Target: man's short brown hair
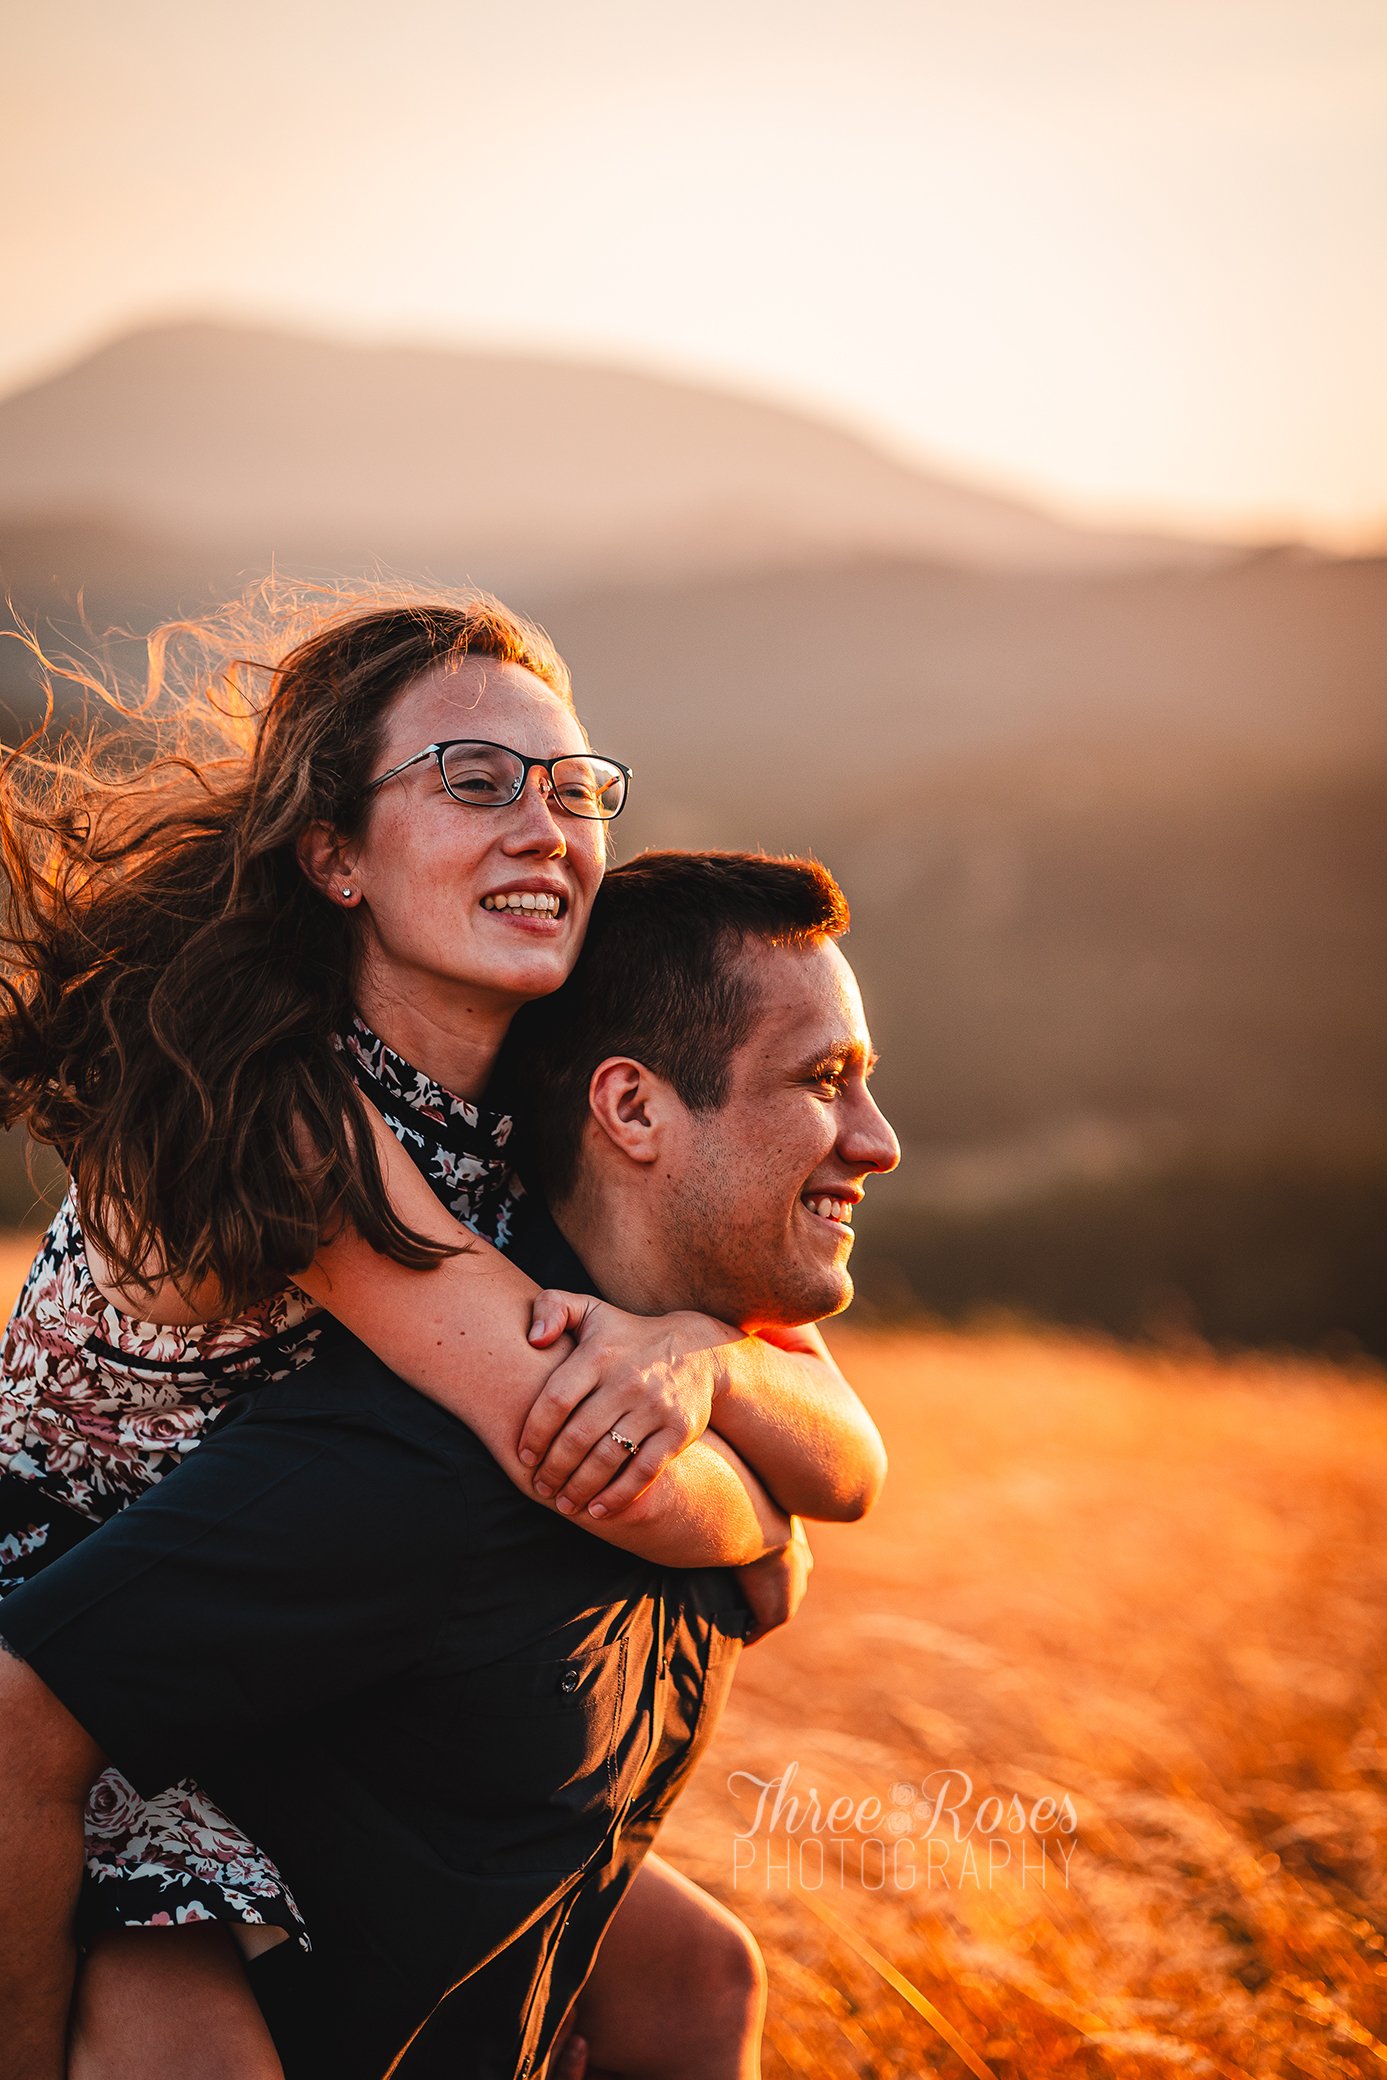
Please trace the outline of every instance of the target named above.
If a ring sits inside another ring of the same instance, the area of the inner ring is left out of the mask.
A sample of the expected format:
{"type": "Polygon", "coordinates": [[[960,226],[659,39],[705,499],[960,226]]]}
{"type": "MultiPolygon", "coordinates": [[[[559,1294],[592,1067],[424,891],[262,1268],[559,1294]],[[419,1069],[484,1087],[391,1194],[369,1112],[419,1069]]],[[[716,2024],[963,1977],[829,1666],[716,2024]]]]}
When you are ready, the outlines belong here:
{"type": "Polygon", "coordinates": [[[727,1101],[732,1056],[752,1033],[758,994],[738,955],[750,938],[772,946],[806,946],[848,931],[848,902],[831,874],[819,861],[753,852],[649,852],[610,869],[599,892],[577,968],[558,992],[524,1007],[513,1024],[498,1078],[524,1121],[520,1152],[523,1171],[553,1202],[563,1202],[575,1181],[592,1075],[603,1059],[629,1055],[668,1082],[690,1110],[715,1110],[727,1101]]]}

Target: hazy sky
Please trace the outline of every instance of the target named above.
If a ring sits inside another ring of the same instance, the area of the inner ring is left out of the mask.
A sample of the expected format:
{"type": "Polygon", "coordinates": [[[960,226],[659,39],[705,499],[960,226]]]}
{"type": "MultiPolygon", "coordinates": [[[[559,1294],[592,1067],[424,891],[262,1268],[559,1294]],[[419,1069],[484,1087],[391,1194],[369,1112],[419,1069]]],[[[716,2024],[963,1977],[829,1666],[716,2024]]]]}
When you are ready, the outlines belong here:
{"type": "Polygon", "coordinates": [[[1330,540],[1387,539],[1387,0],[856,0],[494,0],[236,0],[32,1],[6,37],[0,104],[6,211],[0,383],[6,389],[148,316],[222,310],[371,335],[529,343],[710,375],[830,408],[927,458],[1102,512],[1138,513],[1207,526],[1311,530],[1330,540]]]}

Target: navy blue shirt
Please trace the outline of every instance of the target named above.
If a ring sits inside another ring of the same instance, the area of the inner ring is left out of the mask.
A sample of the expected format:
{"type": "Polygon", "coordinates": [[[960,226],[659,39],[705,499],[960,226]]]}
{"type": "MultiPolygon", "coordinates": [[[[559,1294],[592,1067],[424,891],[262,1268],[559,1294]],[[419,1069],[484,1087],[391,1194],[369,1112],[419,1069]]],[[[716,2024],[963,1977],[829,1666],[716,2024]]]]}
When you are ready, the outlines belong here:
{"type": "MultiPolygon", "coordinates": [[[[467,1427],[406,1386],[336,1323],[326,1324],[316,1364],[234,1403],[191,1457],[120,1515],[5,1599],[2,1632],[142,1793],[192,1775],[279,1864],[301,1905],[316,1953],[265,1998],[289,2079],[373,2080],[404,2050],[399,2075],[522,2080],[541,2066],[613,1910],[707,1737],[732,1675],[748,1613],[729,1571],[665,1571],[606,1544],[523,1496],[467,1427]]],[[[592,1287],[545,1215],[515,1255],[542,1283],[592,1287]]]]}

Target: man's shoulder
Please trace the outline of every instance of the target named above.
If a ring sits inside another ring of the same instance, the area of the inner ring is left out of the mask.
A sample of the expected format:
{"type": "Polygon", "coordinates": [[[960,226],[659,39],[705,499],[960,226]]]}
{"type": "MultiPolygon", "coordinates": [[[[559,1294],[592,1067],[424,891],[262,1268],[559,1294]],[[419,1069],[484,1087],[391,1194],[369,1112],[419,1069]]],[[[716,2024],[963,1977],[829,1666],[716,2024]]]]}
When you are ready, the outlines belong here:
{"type": "Polygon", "coordinates": [[[331,1315],[323,1314],[315,1324],[305,1362],[280,1377],[259,1384],[226,1408],[224,1423],[294,1424],[304,1429],[336,1433],[388,1434],[424,1454],[463,1467],[492,1459],[467,1425],[411,1386],[331,1315]]]}

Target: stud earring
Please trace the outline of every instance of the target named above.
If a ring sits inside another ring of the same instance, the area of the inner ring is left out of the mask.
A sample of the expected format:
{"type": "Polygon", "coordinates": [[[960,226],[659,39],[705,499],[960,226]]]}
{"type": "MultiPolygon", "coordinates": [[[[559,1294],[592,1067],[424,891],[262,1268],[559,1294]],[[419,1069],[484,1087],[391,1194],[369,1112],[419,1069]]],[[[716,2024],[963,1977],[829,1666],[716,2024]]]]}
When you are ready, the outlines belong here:
{"type": "Polygon", "coordinates": [[[344,886],[340,892],[342,901],[350,901],[354,894],[354,890],[349,886],[344,886]]]}

